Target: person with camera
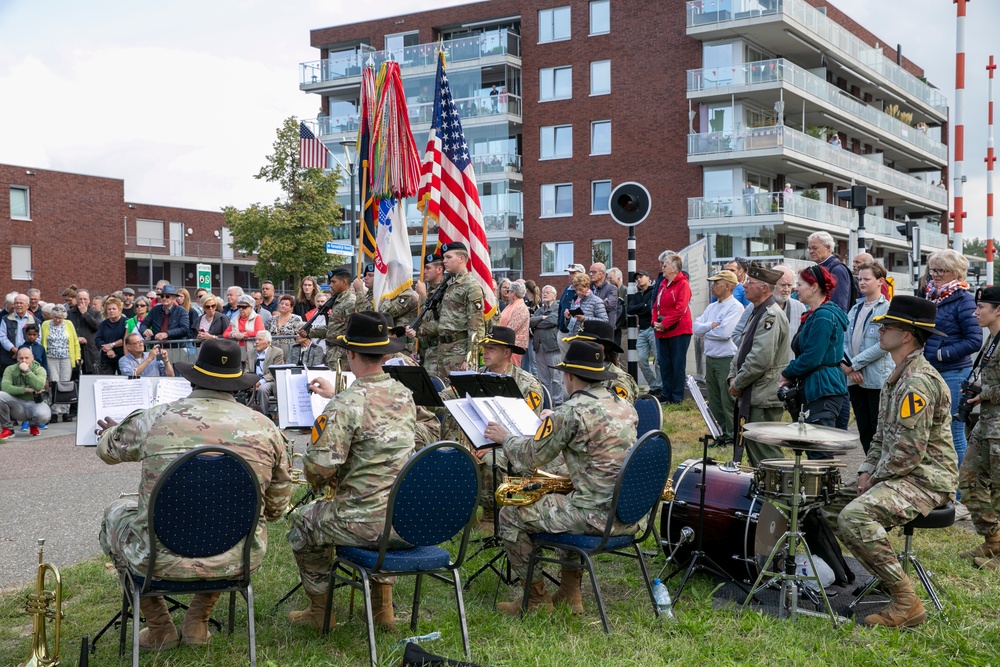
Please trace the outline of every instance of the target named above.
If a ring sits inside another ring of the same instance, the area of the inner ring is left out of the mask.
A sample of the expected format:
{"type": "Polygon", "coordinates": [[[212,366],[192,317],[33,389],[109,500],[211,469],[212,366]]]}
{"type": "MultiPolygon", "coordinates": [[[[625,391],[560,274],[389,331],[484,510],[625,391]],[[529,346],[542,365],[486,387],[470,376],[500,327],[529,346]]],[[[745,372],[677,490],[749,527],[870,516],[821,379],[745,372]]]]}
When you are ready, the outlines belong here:
{"type": "Polygon", "coordinates": [[[118,359],[119,372],[125,377],[174,377],[174,368],[168,357],[168,352],[159,343],[154,344],[150,352],[145,353],[145,342],[142,336],[137,333],[127,334],[125,343],[126,353],[118,359]]]}
{"type": "Polygon", "coordinates": [[[959,469],[958,486],[964,504],[970,513],[976,532],[984,538],[983,544],[958,554],[964,558],[972,558],[975,565],[984,569],[1000,568],[1000,461],[993,452],[1000,450],[1000,361],[997,357],[997,345],[1000,339],[1000,287],[988,287],[977,292],[975,314],[979,325],[989,330],[991,336],[985,347],[979,352],[969,377],[963,384],[962,396],[955,420],[966,423],[973,406],[980,405],[980,416],[968,438],[968,446],[959,469]]]}
{"type": "Polygon", "coordinates": [[[893,627],[913,627],[924,622],[926,614],[887,537],[887,531],[909,522],[954,498],[958,467],[951,435],[951,401],[949,388],[939,373],[924,357],[925,343],[934,335],[944,335],[936,327],[937,307],[930,301],[911,296],[899,295],[892,300],[886,313],[872,319],[880,324],[879,345],[891,355],[896,366],[882,390],[877,430],[866,458],[858,470],[857,497],[846,506],[838,517],[839,537],[866,569],[881,580],[883,590],[889,590],[890,602],[881,612],[864,617],[865,624],[893,627]]]}

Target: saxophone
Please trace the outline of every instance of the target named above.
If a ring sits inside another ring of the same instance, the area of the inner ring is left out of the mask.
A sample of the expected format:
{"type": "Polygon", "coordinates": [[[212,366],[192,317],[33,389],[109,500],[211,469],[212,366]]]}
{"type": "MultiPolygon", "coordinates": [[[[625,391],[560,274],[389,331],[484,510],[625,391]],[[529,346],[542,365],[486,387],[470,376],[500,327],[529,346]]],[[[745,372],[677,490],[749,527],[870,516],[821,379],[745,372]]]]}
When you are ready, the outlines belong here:
{"type": "Polygon", "coordinates": [[[501,506],[526,506],[535,503],[545,495],[551,493],[565,494],[573,491],[574,487],[570,478],[553,475],[537,470],[531,477],[506,477],[504,483],[498,486],[495,493],[495,502],[501,506]]]}

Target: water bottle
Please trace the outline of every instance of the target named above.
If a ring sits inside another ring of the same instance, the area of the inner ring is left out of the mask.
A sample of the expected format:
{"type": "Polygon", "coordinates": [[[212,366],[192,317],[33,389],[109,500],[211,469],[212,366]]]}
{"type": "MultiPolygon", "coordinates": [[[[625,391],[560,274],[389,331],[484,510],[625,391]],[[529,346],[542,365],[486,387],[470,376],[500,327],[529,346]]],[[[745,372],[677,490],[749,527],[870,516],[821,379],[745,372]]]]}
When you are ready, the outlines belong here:
{"type": "Polygon", "coordinates": [[[408,643],[420,644],[420,643],[438,640],[441,636],[440,631],[435,631],[428,634],[410,637],[400,640],[393,645],[393,650],[406,645],[408,643]]]}
{"type": "Polygon", "coordinates": [[[672,620],[676,618],[673,612],[672,605],[672,601],[667,587],[662,583],[660,579],[655,579],[653,583],[653,596],[661,618],[672,620]]]}

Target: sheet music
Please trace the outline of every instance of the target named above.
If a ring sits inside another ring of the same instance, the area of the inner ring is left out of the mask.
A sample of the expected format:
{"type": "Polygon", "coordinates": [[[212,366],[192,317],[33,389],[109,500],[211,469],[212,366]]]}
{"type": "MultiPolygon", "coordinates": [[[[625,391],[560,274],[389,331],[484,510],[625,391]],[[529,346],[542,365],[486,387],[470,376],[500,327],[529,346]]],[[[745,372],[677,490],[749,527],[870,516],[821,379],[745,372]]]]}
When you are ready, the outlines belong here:
{"type": "Polygon", "coordinates": [[[534,435],[540,425],[541,421],[523,399],[507,397],[495,397],[487,399],[471,399],[478,404],[487,401],[496,416],[495,420],[512,433],[523,436],[534,435]]]}
{"type": "MultiPolygon", "coordinates": [[[[321,415],[329,403],[329,399],[323,397],[313,392],[307,392],[310,399],[310,411],[306,413],[311,415],[308,425],[311,425],[315,419],[321,415]]],[[[329,370],[307,370],[307,384],[318,378],[324,378],[328,380],[331,385],[335,385],[336,377],[336,372],[329,370]]],[[[355,376],[348,371],[344,371],[343,376],[345,379],[348,387],[353,383],[355,376]]]]}
{"type": "Polygon", "coordinates": [[[487,424],[468,398],[461,398],[444,401],[445,405],[473,446],[477,449],[493,446],[495,445],[485,437],[484,432],[487,424]]]}
{"type": "Polygon", "coordinates": [[[467,394],[465,398],[445,401],[446,406],[459,424],[465,434],[477,449],[494,445],[483,435],[489,421],[497,422],[514,435],[522,436],[533,436],[542,422],[522,399],[506,397],[474,398],[467,394]]]}
{"type": "Polygon", "coordinates": [[[150,386],[141,380],[125,380],[119,379],[100,380],[94,383],[95,405],[95,411],[98,419],[109,417],[119,422],[136,410],[150,408],[150,386]]]}
{"type": "Polygon", "coordinates": [[[288,411],[287,420],[290,426],[306,426],[312,424],[312,405],[306,373],[302,372],[288,372],[285,386],[286,390],[288,411]]]}
{"type": "Polygon", "coordinates": [[[153,406],[171,402],[188,397],[192,390],[191,384],[184,378],[162,377],[158,379],[155,392],[155,398],[152,402],[153,406]]]}

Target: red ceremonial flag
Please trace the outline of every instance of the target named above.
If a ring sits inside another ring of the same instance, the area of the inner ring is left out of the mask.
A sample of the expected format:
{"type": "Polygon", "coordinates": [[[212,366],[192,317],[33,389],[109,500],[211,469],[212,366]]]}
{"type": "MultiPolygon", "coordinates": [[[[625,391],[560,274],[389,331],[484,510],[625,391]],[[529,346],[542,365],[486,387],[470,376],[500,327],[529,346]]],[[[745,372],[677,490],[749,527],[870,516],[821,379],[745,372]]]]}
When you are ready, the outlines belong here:
{"type": "Polygon", "coordinates": [[[462,242],[468,247],[470,256],[470,270],[483,289],[485,318],[491,318],[497,309],[497,305],[490,258],[474,171],[457,108],[455,104],[445,70],[443,53],[439,53],[436,82],[433,118],[421,172],[420,185],[418,191],[418,208],[439,223],[439,243],[462,242]]]}

